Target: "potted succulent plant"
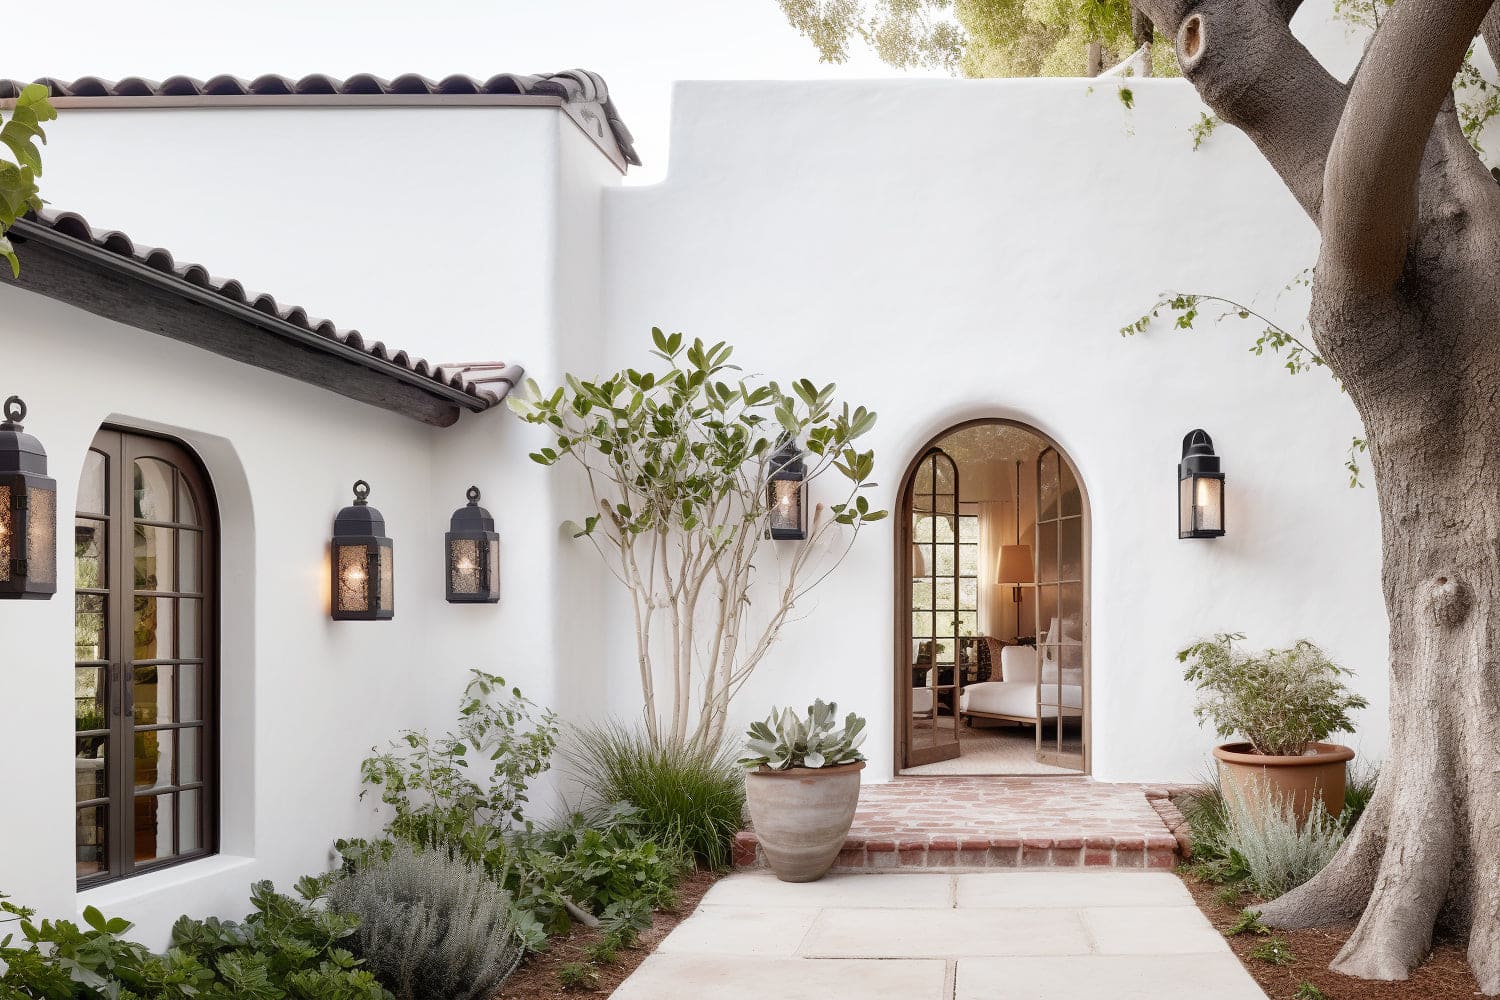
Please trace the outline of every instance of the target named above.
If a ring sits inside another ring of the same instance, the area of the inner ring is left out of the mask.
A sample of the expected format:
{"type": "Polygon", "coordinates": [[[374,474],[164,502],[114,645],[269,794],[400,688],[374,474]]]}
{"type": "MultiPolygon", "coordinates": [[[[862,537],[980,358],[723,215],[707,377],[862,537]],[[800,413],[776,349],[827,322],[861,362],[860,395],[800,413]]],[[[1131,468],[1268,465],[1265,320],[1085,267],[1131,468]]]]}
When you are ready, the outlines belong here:
{"type": "Polygon", "coordinates": [[[850,712],[842,726],[836,726],[837,705],[819,700],[810,706],[804,719],[789,709],[772,711],[766,720],[749,726],[745,755],[739,763],[747,768],[746,799],[756,836],[773,872],[784,882],[809,882],[822,878],[833,865],[849,831],[857,804],[865,758],[858,749],[865,739],[865,720],[850,712]]]}
{"type": "Polygon", "coordinates": [[[1354,757],[1353,749],[1324,741],[1333,733],[1354,731],[1348,712],[1367,707],[1368,701],[1350,691],[1343,679],[1352,673],[1332,662],[1317,645],[1302,639],[1290,647],[1251,654],[1235,648],[1234,643],[1245,639],[1241,633],[1225,633],[1180,650],[1178,660],[1188,664],[1184,678],[1195,685],[1201,696],[1194,713],[1200,720],[1211,719],[1220,738],[1242,737],[1214,748],[1222,783],[1253,808],[1256,803],[1288,803],[1300,822],[1320,799],[1330,816],[1336,816],[1343,810],[1347,762],[1354,757]]]}

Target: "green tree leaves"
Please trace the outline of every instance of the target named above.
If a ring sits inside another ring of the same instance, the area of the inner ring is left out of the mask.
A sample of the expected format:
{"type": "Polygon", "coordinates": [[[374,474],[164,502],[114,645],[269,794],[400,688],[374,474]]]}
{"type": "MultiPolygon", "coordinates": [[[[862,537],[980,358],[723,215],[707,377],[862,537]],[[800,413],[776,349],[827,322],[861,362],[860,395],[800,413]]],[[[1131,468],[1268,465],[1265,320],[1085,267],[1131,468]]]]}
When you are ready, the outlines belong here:
{"type": "MultiPolygon", "coordinates": [[[[46,135],[40,124],[56,119],[56,112],[49,101],[47,88],[40,84],[32,84],[23,89],[10,113],[10,117],[0,128],[0,142],[9,152],[14,161],[0,157],[0,256],[9,262],[13,276],[19,276],[20,262],[6,233],[19,217],[29,210],[40,210],[45,203],[40,195],[36,179],[42,174],[42,162],[38,143],[46,144],[46,135]]],[[[0,121],[5,115],[0,111],[0,121]]]]}

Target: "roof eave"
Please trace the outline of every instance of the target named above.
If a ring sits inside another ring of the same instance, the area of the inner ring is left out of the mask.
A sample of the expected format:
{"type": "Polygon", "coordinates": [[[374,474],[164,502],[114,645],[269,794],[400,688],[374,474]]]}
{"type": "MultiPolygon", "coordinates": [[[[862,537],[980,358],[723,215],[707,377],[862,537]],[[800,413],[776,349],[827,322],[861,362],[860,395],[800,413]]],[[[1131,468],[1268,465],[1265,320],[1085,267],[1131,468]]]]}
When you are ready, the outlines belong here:
{"type": "Polygon", "coordinates": [[[514,385],[514,380],[496,380],[480,397],[320,334],[190,282],[175,273],[156,270],[137,260],[58,232],[39,221],[22,218],[8,232],[22,251],[23,268],[19,280],[0,268],[0,280],[111,319],[443,428],[457,422],[461,411],[481,412],[497,404],[514,385]]]}

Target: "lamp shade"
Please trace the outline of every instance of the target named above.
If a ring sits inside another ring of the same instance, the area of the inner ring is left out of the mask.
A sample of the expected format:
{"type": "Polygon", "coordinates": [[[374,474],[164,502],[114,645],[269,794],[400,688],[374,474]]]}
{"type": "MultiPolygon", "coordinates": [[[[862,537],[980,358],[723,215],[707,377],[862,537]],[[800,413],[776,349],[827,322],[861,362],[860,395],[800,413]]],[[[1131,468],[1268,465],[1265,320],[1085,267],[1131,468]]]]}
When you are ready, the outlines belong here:
{"type": "Polygon", "coordinates": [[[997,584],[1025,584],[1034,582],[1034,566],[1031,546],[1023,544],[1002,546],[997,579],[997,584]]]}
{"type": "Polygon", "coordinates": [[[393,542],[385,533],[385,521],[380,512],[368,503],[370,485],[361,479],[354,484],[354,504],[342,509],[335,520],[331,549],[333,567],[331,612],[333,620],[390,620],[394,614],[393,591],[393,542]]]}
{"type": "Polygon", "coordinates": [[[22,421],[26,415],[26,405],[14,395],[4,402],[0,431],[0,598],[49,599],[55,593],[57,572],[57,527],[56,482],[47,477],[47,458],[45,450],[36,438],[24,432],[22,421]]]}
{"type": "Polygon", "coordinates": [[[1178,468],[1179,484],[1179,538],[1213,538],[1225,535],[1225,478],[1210,436],[1200,428],[1188,433],[1183,439],[1182,458],[1178,468]]]}
{"type": "Polygon", "coordinates": [[[500,598],[498,565],[499,541],[493,518],[487,510],[479,505],[481,494],[477,486],[471,486],[467,492],[468,505],[454,512],[445,539],[446,574],[447,578],[446,599],[449,603],[498,603],[500,598]]]}

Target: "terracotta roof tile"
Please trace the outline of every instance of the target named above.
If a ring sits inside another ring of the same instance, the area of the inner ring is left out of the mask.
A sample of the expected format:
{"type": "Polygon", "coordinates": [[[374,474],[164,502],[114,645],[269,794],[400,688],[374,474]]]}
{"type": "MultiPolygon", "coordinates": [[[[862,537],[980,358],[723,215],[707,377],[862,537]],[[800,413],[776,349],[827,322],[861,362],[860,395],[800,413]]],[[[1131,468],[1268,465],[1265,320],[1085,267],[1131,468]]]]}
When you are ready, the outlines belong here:
{"type": "MultiPolygon", "coordinates": [[[[182,97],[307,96],[494,95],[543,96],[556,98],[571,107],[582,108],[585,121],[596,120],[588,106],[596,106],[606,123],[620,155],[628,164],[641,165],[631,133],[621,118],[602,77],[590,71],[577,69],[550,74],[531,75],[504,73],[484,79],[463,75],[451,75],[438,80],[411,73],[388,79],[361,73],[341,80],[321,73],[296,78],[268,73],[249,80],[222,74],[204,81],[188,76],[172,76],[158,82],[140,77],[128,77],[115,81],[89,76],[67,81],[47,77],[34,82],[46,85],[53,97],[87,98],[104,97],[182,97]]],[[[0,100],[17,97],[26,82],[0,78],[0,100]]]]}
{"type": "Polygon", "coordinates": [[[519,366],[496,362],[437,365],[403,351],[393,351],[380,341],[369,342],[357,329],[339,329],[329,320],[313,317],[300,305],[282,305],[270,294],[249,292],[238,279],[214,277],[203,265],[176,262],[169,250],[135,243],[129,236],[117,230],[96,230],[78,213],[45,211],[26,215],[11,232],[24,240],[30,228],[40,227],[176,277],[188,285],[209,290],[231,303],[249,307],[299,329],[363,352],[374,361],[392,364],[469,397],[468,409],[481,410],[499,403],[524,374],[519,366]]]}

